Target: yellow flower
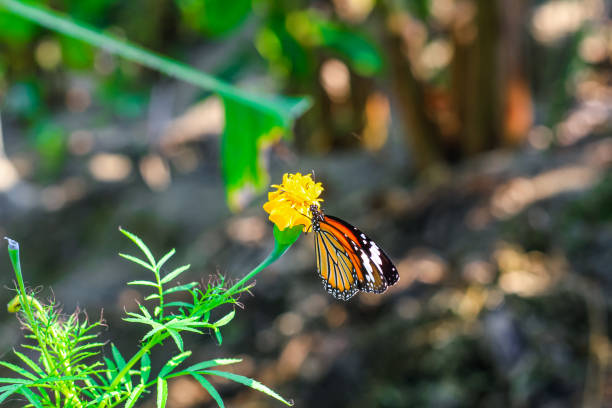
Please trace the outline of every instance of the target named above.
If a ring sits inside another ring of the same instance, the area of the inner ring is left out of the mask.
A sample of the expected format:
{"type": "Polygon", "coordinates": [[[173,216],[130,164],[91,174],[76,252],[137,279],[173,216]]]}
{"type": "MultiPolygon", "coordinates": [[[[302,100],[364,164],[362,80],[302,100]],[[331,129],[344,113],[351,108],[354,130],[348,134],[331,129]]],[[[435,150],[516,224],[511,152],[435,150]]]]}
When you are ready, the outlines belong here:
{"type": "Polygon", "coordinates": [[[315,205],[319,207],[319,203],[324,200],[318,198],[323,190],[322,183],[315,183],[310,174],[304,175],[300,173],[290,174],[285,172],[281,185],[271,185],[278,190],[268,193],[268,201],[263,205],[263,209],[269,213],[269,218],[281,231],[299,225],[303,225],[303,231],[306,232],[311,223],[312,214],[310,212],[310,206],[315,205]]]}

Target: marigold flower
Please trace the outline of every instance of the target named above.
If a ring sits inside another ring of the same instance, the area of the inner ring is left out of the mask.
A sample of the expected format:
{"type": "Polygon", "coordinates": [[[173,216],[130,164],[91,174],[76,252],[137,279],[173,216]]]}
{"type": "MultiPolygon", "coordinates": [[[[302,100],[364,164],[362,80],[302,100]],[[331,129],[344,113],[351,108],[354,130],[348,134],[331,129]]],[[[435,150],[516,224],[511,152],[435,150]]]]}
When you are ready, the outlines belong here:
{"type": "Polygon", "coordinates": [[[304,175],[300,173],[291,174],[285,172],[281,185],[273,185],[270,187],[278,189],[268,193],[268,201],[263,205],[263,209],[269,213],[269,218],[281,231],[299,225],[303,225],[303,231],[306,232],[311,223],[312,215],[310,211],[311,204],[320,207],[319,203],[324,200],[318,198],[324,189],[321,183],[315,183],[310,174],[304,175]]]}

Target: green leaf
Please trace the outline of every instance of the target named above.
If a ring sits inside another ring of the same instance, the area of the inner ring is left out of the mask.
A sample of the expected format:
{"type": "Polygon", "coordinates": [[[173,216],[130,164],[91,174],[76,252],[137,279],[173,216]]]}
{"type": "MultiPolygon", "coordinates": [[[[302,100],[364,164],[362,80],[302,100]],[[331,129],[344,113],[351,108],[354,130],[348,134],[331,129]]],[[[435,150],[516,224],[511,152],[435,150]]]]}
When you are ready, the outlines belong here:
{"type": "Polygon", "coordinates": [[[138,281],[131,281],[126,284],[131,285],[136,285],[147,286],[158,287],[157,283],[155,282],[140,280],[136,280],[138,281]]]}
{"type": "Polygon", "coordinates": [[[156,299],[159,299],[160,297],[161,296],[157,293],[154,293],[144,298],[145,301],[156,299]]]}
{"type": "Polygon", "coordinates": [[[191,372],[195,372],[203,370],[214,366],[223,365],[235,364],[241,362],[243,359],[234,359],[228,358],[226,359],[218,359],[210,360],[198,363],[187,368],[183,371],[191,372]]]}
{"type": "Polygon", "coordinates": [[[181,291],[187,291],[198,285],[198,283],[196,282],[192,282],[190,283],[173,287],[168,289],[163,292],[164,295],[181,291]]]}
{"type": "Polygon", "coordinates": [[[119,230],[133,242],[134,242],[145,255],[149,262],[150,266],[154,266],[156,263],[154,258],[151,252],[144,242],[140,238],[134,234],[120,227],[119,230]]]}
{"type": "Polygon", "coordinates": [[[233,310],[226,315],[213,324],[216,327],[220,327],[226,325],[234,318],[235,314],[235,310],[233,310]]]}
{"type": "Polygon", "coordinates": [[[120,256],[145,268],[154,272],[155,272],[155,268],[144,261],[136,257],[127,254],[119,253],[119,257],[120,256]]]}
{"type": "Polygon", "coordinates": [[[223,98],[225,110],[225,128],[221,143],[221,149],[222,169],[224,177],[228,203],[231,210],[240,210],[248,202],[253,191],[263,189],[268,183],[268,175],[263,163],[264,149],[279,140],[283,134],[289,131],[289,124],[282,116],[271,114],[264,114],[259,110],[227,98],[223,98]]]}
{"type": "Polygon", "coordinates": [[[35,376],[35,375],[24,369],[23,368],[8,362],[0,361],[0,365],[6,367],[19,374],[31,380],[35,381],[39,378],[35,376]]]}
{"type": "Polygon", "coordinates": [[[172,329],[168,329],[168,332],[176,344],[179,351],[183,351],[183,341],[181,336],[178,332],[178,331],[172,329]]]}
{"type": "Polygon", "coordinates": [[[37,395],[28,388],[26,387],[22,387],[19,391],[19,393],[23,394],[30,402],[36,408],[44,408],[39,396],[37,395]]]}
{"type": "Polygon", "coordinates": [[[143,391],[145,390],[145,384],[141,383],[136,387],[134,388],[129,397],[126,401],[125,408],[131,408],[135,405],[143,391]]]}
{"type": "Polygon", "coordinates": [[[290,246],[298,239],[302,232],[303,228],[302,226],[296,226],[291,228],[287,228],[281,231],[275,224],[273,229],[273,233],[276,243],[281,246],[290,246]]]}
{"type": "Polygon", "coordinates": [[[186,351],[173,357],[163,366],[158,375],[158,377],[165,377],[177,368],[185,359],[189,357],[193,353],[190,351],[186,351]]]}
{"type": "Polygon", "coordinates": [[[188,309],[190,309],[195,305],[185,302],[180,301],[176,301],[174,302],[170,302],[165,304],[166,307],[184,307],[188,309]]]}
{"type": "Polygon", "coordinates": [[[25,355],[15,350],[13,350],[14,353],[31,368],[32,368],[35,373],[40,377],[44,377],[45,373],[40,366],[39,366],[29,358],[25,355]]]}
{"type": "Polygon", "coordinates": [[[190,268],[190,265],[185,265],[183,266],[178,268],[169,273],[160,280],[161,284],[164,284],[169,282],[178,276],[182,273],[190,268]]]}
{"type": "Polygon", "coordinates": [[[158,376],[157,381],[157,396],[156,398],[157,408],[164,408],[166,405],[168,392],[167,381],[164,379],[158,376]]]}
{"type": "Polygon", "coordinates": [[[5,387],[0,387],[0,403],[2,403],[5,399],[14,394],[19,392],[19,389],[24,385],[20,384],[13,384],[15,385],[3,386],[5,387]]]}
{"type": "Polygon", "coordinates": [[[214,333],[216,337],[218,345],[220,346],[222,343],[222,336],[220,330],[214,328],[214,333]]]}
{"type": "Polygon", "coordinates": [[[192,373],[191,375],[195,378],[210,395],[215,400],[219,407],[224,408],[224,404],[222,399],[218,392],[216,390],[208,380],[207,380],[201,375],[197,373],[192,373]]]}
{"type": "Polygon", "coordinates": [[[113,380],[114,379],[118,372],[116,367],[114,363],[109,358],[105,357],[104,356],[104,360],[106,364],[108,370],[106,373],[109,380],[113,380]]]}
{"type": "Polygon", "coordinates": [[[151,370],[151,362],[150,357],[148,352],[142,356],[141,361],[141,368],[140,372],[141,378],[141,383],[146,384],[148,380],[151,370]]]}
{"type": "Polygon", "coordinates": [[[19,385],[28,384],[32,384],[36,381],[32,380],[17,378],[6,378],[2,377],[1,379],[0,377],[0,383],[13,384],[21,384],[19,385]]]}
{"type": "Polygon", "coordinates": [[[172,250],[165,254],[159,262],[157,263],[156,268],[159,272],[163,266],[175,253],[176,252],[175,249],[172,249],[172,250]]]}
{"type": "Polygon", "coordinates": [[[126,364],[125,360],[120,353],[116,346],[112,343],[111,344],[111,348],[114,360],[118,369],[118,370],[122,370],[125,366],[126,364]]]}
{"type": "MultiPolygon", "coordinates": [[[[111,344],[111,348],[113,356],[114,359],[117,367],[117,370],[120,371],[124,368],[126,364],[125,360],[117,348],[114,344],[111,344]]],[[[131,382],[131,377],[128,372],[126,374],[124,378],[121,378],[121,382],[126,384],[131,388],[132,383],[131,382]]]]}
{"type": "Polygon", "coordinates": [[[264,393],[286,404],[292,407],[293,403],[286,400],[278,394],[266,386],[255,380],[236,374],[222,371],[214,370],[208,370],[203,372],[203,374],[215,375],[221,377],[226,378],[254,389],[264,393]]]}
{"type": "Polygon", "coordinates": [[[8,11],[55,31],[62,33],[101,48],[125,58],[161,72],[217,93],[226,98],[251,106],[262,112],[269,112],[280,116],[289,121],[304,112],[311,104],[307,98],[271,98],[241,90],[226,83],[212,76],[181,63],[156,54],[138,46],[99,31],[80,22],[75,22],[65,16],[50,10],[40,5],[25,4],[16,0],[0,0],[0,5],[4,6],[8,11]]]}

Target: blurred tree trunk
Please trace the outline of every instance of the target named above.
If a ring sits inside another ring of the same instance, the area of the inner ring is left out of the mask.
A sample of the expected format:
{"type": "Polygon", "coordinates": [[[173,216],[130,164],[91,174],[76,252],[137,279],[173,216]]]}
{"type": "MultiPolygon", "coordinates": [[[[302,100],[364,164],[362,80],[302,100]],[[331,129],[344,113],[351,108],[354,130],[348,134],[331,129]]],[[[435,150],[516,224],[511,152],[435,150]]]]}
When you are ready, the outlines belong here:
{"type": "Polygon", "coordinates": [[[521,54],[521,37],[529,0],[458,0],[453,3],[455,8],[452,20],[442,30],[426,20],[422,22],[413,16],[399,20],[396,16],[410,14],[405,10],[397,11],[390,7],[381,7],[388,27],[385,31],[385,41],[391,69],[393,87],[397,97],[407,140],[411,147],[417,168],[422,170],[438,162],[453,162],[504,145],[520,143],[531,124],[531,99],[527,82],[523,74],[521,54]],[[415,24],[419,25],[435,32],[427,34],[423,50],[432,39],[445,38],[439,31],[445,34],[453,48],[453,54],[447,66],[442,68],[442,76],[447,81],[433,81],[431,76],[415,75],[415,64],[419,65],[418,52],[405,52],[410,39],[400,24],[415,24]]]}
{"type": "Polygon", "coordinates": [[[412,155],[416,166],[419,170],[423,170],[433,163],[437,162],[442,159],[442,154],[437,127],[428,116],[424,102],[425,94],[422,84],[416,79],[411,69],[410,64],[403,51],[404,45],[401,38],[393,33],[388,32],[388,36],[386,40],[387,50],[391,66],[393,87],[399,102],[400,114],[407,130],[406,136],[412,150],[412,155]]]}
{"type": "Polygon", "coordinates": [[[463,125],[461,131],[461,148],[463,156],[470,156],[494,147],[499,144],[500,126],[500,98],[498,93],[499,66],[496,53],[499,42],[499,24],[498,1],[486,0],[476,0],[476,10],[475,21],[469,24],[464,30],[475,31],[475,35],[470,43],[462,44],[455,32],[453,36],[455,49],[459,51],[452,63],[454,85],[451,91],[456,94],[457,89],[462,86],[461,95],[457,95],[454,99],[462,101],[458,105],[460,121],[463,125]],[[466,58],[465,62],[462,57],[466,58]]]}

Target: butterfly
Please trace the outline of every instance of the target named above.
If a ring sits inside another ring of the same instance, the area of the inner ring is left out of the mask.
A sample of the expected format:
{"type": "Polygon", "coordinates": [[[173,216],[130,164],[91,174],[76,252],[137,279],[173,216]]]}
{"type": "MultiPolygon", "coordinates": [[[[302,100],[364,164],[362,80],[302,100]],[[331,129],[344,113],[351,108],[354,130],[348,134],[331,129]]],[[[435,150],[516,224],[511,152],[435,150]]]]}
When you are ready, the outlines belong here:
{"type": "Polygon", "coordinates": [[[375,293],[381,293],[399,281],[399,274],[397,269],[387,255],[369,238],[357,228],[338,218],[324,214],[317,205],[312,205],[310,209],[312,216],[312,230],[315,236],[315,250],[318,273],[326,290],[337,299],[348,300],[359,291],[375,293]]]}

